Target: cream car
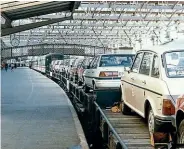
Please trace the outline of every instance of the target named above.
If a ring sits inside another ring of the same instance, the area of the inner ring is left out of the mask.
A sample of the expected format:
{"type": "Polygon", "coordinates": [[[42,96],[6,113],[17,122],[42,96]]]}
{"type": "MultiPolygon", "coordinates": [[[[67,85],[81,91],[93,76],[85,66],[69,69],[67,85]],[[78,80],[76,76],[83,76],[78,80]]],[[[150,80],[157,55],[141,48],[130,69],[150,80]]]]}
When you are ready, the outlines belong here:
{"type": "Polygon", "coordinates": [[[170,42],[159,46],[157,46],[136,52],[137,53],[133,63],[130,69],[126,69],[124,75],[121,79],[122,103],[122,110],[123,114],[129,114],[132,110],[148,120],[148,127],[150,133],[161,131],[162,132],[175,131],[175,112],[176,100],[178,96],[184,93],[184,87],[183,89],[184,79],[184,65],[183,61],[184,57],[184,40],[174,40],[170,42]]]}

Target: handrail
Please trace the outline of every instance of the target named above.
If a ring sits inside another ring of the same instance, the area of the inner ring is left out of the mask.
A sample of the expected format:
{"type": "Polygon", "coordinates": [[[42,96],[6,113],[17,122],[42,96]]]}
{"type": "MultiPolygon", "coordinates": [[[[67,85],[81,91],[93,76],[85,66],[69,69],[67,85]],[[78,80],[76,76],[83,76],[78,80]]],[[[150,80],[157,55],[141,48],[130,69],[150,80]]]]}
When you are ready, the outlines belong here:
{"type": "Polygon", "coordinates": [[[96,101],[94,101],[95,106],[97,107],[103,117],[107,123],[109,127],[117,139],[124,149],[128,149],[128,148],[124,142],[122,140],[113,127],[110,122],[105,115],[98,104],[97,105],[96,101]]]}
{"type": "MultiPolygon", "coordinates": [[[[98,104],[97,104],[95,100],[94,103],[97,108],[98,109],[105,120],[113,133],[121,145],[124,149],[128,149],[128,148],[124,142],[122,140],[113,127],[110,122],[105,115],[98,104]]],[[[74,94],[72,95],[76,97],[74,94]]]]}

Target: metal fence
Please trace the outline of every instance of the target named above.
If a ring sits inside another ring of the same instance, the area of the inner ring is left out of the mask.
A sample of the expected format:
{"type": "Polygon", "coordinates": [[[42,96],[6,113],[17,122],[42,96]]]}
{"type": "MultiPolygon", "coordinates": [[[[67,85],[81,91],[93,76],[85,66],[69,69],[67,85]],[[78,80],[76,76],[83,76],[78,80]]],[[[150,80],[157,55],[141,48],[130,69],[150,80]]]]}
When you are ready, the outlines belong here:
{"type": "Polygon", "coordinates": [[[12,58],[26,56],[33,56],[42,55],[50,53],[61,53],[65,55],[73,55],[88,56],[92,56],[105,53],[105,51],[107,51],[111,50],[103,47],[93,46],[84,45],[68,44],[40,44],[38,45],[32,45],[16,47],[6,48],[1,49],[1,57],[6,59],[7,58],[12,58]]]}

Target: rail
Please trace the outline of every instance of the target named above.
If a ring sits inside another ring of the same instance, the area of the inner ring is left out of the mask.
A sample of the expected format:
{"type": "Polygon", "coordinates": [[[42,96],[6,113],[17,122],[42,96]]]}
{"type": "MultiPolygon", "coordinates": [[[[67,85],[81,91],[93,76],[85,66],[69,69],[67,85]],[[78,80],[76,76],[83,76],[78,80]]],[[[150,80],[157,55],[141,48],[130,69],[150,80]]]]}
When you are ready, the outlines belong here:
{"type": "Polygon", "coordinates": [[[105,115],[98,104],[94,101],[94,103],[97,108],[107,123],[112,132],[118,140],[120,144],[121,144],[124,149],[128,149],[128,148],[124,142],[122,141],[120,137],[117,133],[113,127],[110,122],[105,115]]]}

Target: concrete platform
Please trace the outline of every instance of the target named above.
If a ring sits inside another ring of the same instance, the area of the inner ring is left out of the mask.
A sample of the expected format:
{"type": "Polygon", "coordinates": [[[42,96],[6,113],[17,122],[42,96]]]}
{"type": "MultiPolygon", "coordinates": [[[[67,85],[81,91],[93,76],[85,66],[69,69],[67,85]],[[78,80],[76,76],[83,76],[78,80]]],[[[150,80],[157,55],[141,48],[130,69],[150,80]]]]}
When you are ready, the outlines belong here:
{"type": "Polygon", "coordinates": [[[3,69],[1,72],[1,76],[2,80],[1,87],[2,92],[1,109],[2,113],[1,114],[1,145],[2,149],[73,149],[88,148],[84,134],[81,126],[75,111],[71,103],[65,93],[56,83],[37,72],[28,68],[17,68],[12,73],[10,69],[7,73],[3,69]]]}

